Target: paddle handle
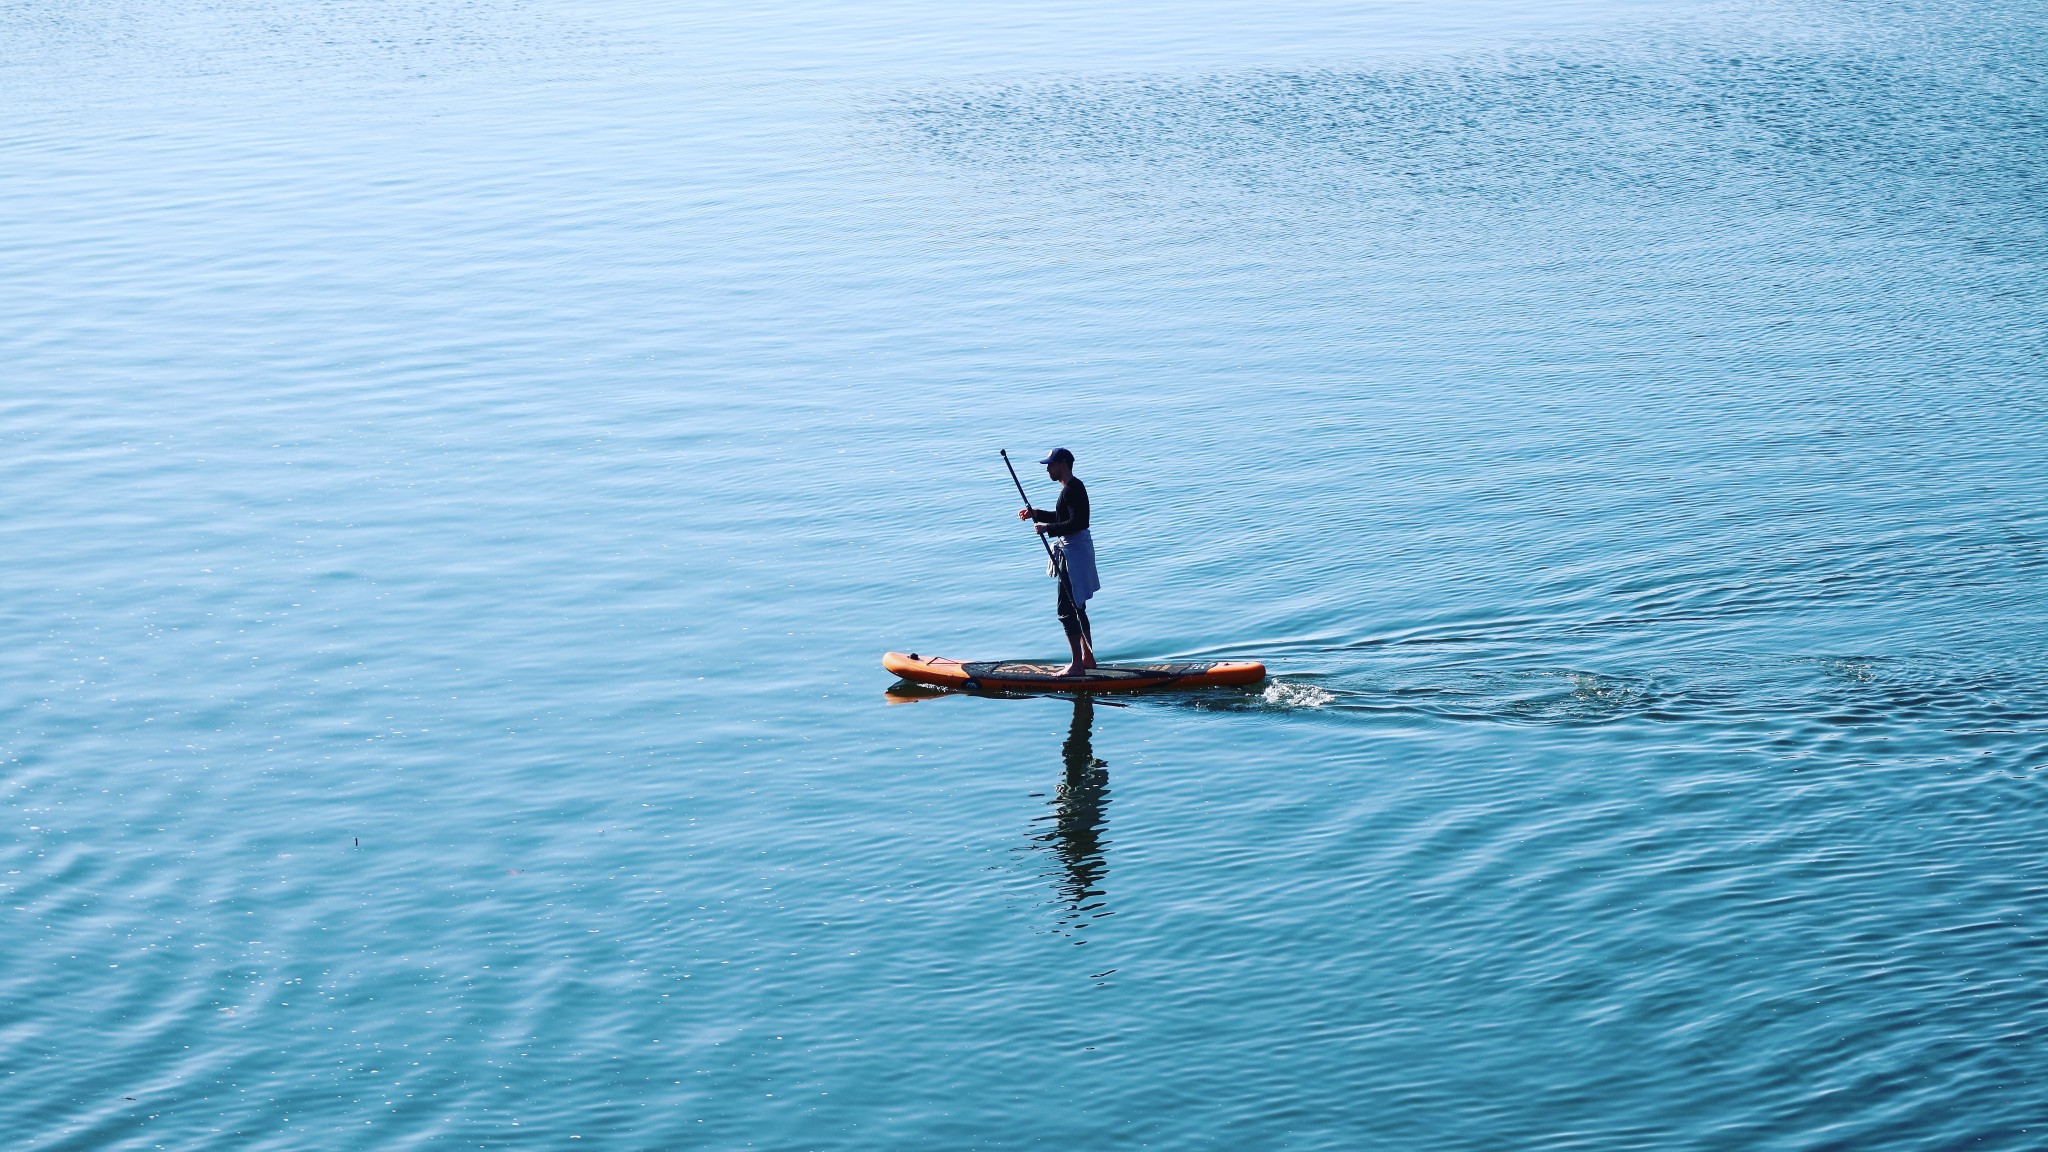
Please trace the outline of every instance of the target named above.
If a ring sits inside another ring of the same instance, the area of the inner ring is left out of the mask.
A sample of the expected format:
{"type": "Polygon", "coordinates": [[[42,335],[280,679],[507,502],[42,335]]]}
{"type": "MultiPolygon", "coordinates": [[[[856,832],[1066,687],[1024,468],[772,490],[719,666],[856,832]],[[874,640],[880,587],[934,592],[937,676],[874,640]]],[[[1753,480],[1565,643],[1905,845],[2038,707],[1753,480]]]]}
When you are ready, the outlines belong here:
{"type": "MultiPolygon", "coordinates": [[[[1023,488],[1012,463],[1007,455],[1007,449],[999,449],[1000,454],[1010,474],[1020,497],[1023,501],[1027,511],[1032,510],[1032,505],[1028,495],[1023,488]]],[[[1036,533],[1045,551],[1049,561],[1053,560],[1049,543],[1043,533],[1036,533]]]]}

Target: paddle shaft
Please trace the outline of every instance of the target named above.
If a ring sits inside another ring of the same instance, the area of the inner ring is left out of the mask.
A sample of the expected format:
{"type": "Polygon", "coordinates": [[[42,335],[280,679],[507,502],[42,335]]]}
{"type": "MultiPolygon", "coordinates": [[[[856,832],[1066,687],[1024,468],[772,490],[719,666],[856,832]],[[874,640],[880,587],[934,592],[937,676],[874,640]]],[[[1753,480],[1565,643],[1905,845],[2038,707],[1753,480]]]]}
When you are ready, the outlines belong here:
{"type": "MultiPolygon", "coordinates": [[[[1012,463],[1007,455],[1007,449],[998,449],[1001,455],[1027,511],[1033,511],[1031,501],[1023,488],[1012,463]]],[[[1048,557],[1049,562],[1053,559],[1050,545],[1043,533],[1036,533],[1048,557]]]]}

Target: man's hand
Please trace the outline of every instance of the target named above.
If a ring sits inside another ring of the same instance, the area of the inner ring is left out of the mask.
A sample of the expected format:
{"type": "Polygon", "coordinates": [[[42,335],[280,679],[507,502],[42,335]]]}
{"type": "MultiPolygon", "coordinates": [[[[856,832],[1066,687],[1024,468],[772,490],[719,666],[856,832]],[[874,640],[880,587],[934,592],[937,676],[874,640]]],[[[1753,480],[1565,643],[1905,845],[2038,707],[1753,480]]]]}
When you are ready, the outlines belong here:
{"type": "Polygon", "coordinates": [[[1023,520],[1027,520],[1031,519],[1031,514],[1032,510],[1029,508],[1019,509],[1018,515],[1018,519],[1023,520]]]}

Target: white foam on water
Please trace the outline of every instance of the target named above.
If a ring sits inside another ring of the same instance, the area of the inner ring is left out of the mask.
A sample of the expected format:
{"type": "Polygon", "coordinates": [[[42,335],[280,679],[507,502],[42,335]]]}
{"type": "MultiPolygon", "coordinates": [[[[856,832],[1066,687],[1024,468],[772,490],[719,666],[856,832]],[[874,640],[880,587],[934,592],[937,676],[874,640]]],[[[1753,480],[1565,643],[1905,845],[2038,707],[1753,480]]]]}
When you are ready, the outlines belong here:
{"type": "Polygon", "coordinates": [[[1334,701],[1335,697],[1331,692],[1313,685],[1274,680],[1268,683],[1263,694],[1264,701],[1269,705],[1286,708],[1321,708],[1334,701]]]}

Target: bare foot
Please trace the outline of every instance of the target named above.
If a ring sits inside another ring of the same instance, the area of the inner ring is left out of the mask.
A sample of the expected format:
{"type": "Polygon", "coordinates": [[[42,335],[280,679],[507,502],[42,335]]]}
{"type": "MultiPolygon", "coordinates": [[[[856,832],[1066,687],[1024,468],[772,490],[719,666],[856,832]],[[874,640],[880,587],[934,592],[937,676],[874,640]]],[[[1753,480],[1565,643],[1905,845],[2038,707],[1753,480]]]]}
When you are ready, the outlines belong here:
{"type": "Polygon", "coordinates": [[[1083,670],[1081,666],[1075,663],[1071,663],[1055,674],[1059,677],[1065,678],[1078,676],[1082,674],[1083,670]]]}

